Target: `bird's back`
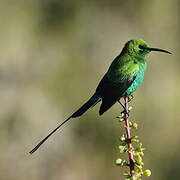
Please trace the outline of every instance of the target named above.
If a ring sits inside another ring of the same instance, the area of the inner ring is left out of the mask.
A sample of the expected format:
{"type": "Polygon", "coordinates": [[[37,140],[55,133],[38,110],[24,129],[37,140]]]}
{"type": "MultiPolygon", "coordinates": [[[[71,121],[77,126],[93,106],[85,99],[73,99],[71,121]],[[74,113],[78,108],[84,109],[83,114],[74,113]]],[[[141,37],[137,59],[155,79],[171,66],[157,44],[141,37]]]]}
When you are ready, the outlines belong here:
{"type": "Polygon", "coordinates": [[[125,80],[129,80],[137,73],[139,69],[139,64],[135,62],[133,58],[127,54],[120,54],[120,55],[116,57],[110,66],[108,70],[107,75],[110,81],[117,83],[121,83],[127,81],[125,80]]]}

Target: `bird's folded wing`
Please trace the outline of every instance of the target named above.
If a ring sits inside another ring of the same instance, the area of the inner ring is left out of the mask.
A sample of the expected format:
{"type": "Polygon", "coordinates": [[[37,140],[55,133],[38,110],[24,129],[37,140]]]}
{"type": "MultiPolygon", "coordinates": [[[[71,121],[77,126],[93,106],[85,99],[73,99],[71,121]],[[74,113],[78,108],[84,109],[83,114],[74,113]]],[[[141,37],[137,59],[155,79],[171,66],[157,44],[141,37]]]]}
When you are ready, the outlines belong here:
{"type": "Polygon", "coordinates": [[[107,74],[106,74],[100,82],[96,90],[96,93],[102,97],[102,102],[99,113],[101,115],[106,111],[113,105],[122,97],[126,95],[125,94],[126,91],[131,85],[135,79],[136,77],[136,73],[133,73],[128,79],[126,75],[126,79],[124,78],[125,79],[121,82],[117,83],[113,82],[108,79],[107,74]]]}

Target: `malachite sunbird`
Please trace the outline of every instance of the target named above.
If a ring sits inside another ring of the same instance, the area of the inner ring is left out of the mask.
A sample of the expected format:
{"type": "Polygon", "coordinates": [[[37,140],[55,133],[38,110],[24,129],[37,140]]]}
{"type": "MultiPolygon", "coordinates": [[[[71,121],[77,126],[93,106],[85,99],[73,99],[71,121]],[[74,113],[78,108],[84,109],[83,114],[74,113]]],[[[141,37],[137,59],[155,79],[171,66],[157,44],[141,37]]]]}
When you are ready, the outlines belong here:
{"type": "Polygon", "coordinates": [[[152,51],[157,51],[171,54],[170,52],[162,49],[154,48],[149,47],[145,41],[141,39],[134,39],[127,42],[121,52],[113,61],[108,70],[102,79],[97,87],[95,92],[89,100],[69,117],[57,127],[48,135],[33,148],[30,152],[32,154],[54,133],[64,124],[71,119],[78,117],[82,115],[90,108],[94,107],[98,102],[102,101],[99,112],[99,115],[101,115],[114,105],[117,102],[122,98],[128,96],[132,95],[137,89],[143,81],[144,77],[144,73],[147,67],[147,62],[145,58],[147,54],[148,54],[152,51]]]}

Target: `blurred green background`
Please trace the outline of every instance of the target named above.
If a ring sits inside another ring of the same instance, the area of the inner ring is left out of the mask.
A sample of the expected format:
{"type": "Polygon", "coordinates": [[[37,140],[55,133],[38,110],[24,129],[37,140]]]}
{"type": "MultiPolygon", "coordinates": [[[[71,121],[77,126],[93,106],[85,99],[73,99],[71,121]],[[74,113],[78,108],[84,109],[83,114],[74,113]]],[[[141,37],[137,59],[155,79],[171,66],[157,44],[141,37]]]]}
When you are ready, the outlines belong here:
{"type": "Polygon", "coordinates": [[[123,130],[115,118],[122,110],[118,104],[101,117],[98,116],[98,105],[82,117],[69,123],[60,131],[52,137],[32,156],[28,154],[29,150],[42,138],[88,99],[95,89],[99,81],[116,55],[120,52],[125,42],[133,38],[143,38],[153,47],[163,48],[173,52],[172,56],[160,53],[151,53],[148,59],[149,65],[144,82],[140,89],[135,93],[135,97],[131,103],[133,107],[131,115],[133,120],[137,121],[140,126],[138,133],[146,149],[145,156],[145,167],[152,169],[152,175],[150,179],[159,180],[179,179],[180,175],[179,169],[180,165],[180,123],[179,119],[180,113],[180,78],[179,46],[180,34],[180,0],[153,0],[149,1],[139,0],[93,0],[89,1],[81,0],[0,0],[0,99],[1,103],[0,114],[0,180],[22,180],[26,179],[35,180],[72,180],[123,179],[122,170],[114,165],[115,159],[119,157],[118,144],[118,138],[123,130]]]}

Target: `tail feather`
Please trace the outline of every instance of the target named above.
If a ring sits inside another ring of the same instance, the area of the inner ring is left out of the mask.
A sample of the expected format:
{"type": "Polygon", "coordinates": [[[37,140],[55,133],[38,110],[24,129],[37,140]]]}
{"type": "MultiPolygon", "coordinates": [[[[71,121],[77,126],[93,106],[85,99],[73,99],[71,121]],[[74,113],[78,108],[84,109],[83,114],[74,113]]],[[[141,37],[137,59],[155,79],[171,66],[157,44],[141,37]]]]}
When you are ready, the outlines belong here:
{"type": "Polygon", "coordinates": [[[43,139],[28,153],[32,154],[38,149],[39,149],[40,146],[53,134],[62,126],[73,117],[70,116],[69,118],[64,121],[52,131],[43,139]]]}
{"type": "Polygon", "coordinates": [[[78,117],[82,115],[90,108],[94,106],[99,102],[101,101],[101,97],[96,94],[94,94],[88,101],[75,112],[73,113],[71,117],[73,118],[78,117]]]}
{"type": "Polygon", "coordinates": [[[43,139],[28,153],[32,154],[38,149],[39,149],[40,146],[53,134],[62,126],[72,118],[75,118],[80,116],[85,113],[88,109],[94,106],[99,102],[101,101],[101,97],[95,94],[86,102],[86,103],[75,112],[68,118],[64,121],[52,131],[43,139]]]}

